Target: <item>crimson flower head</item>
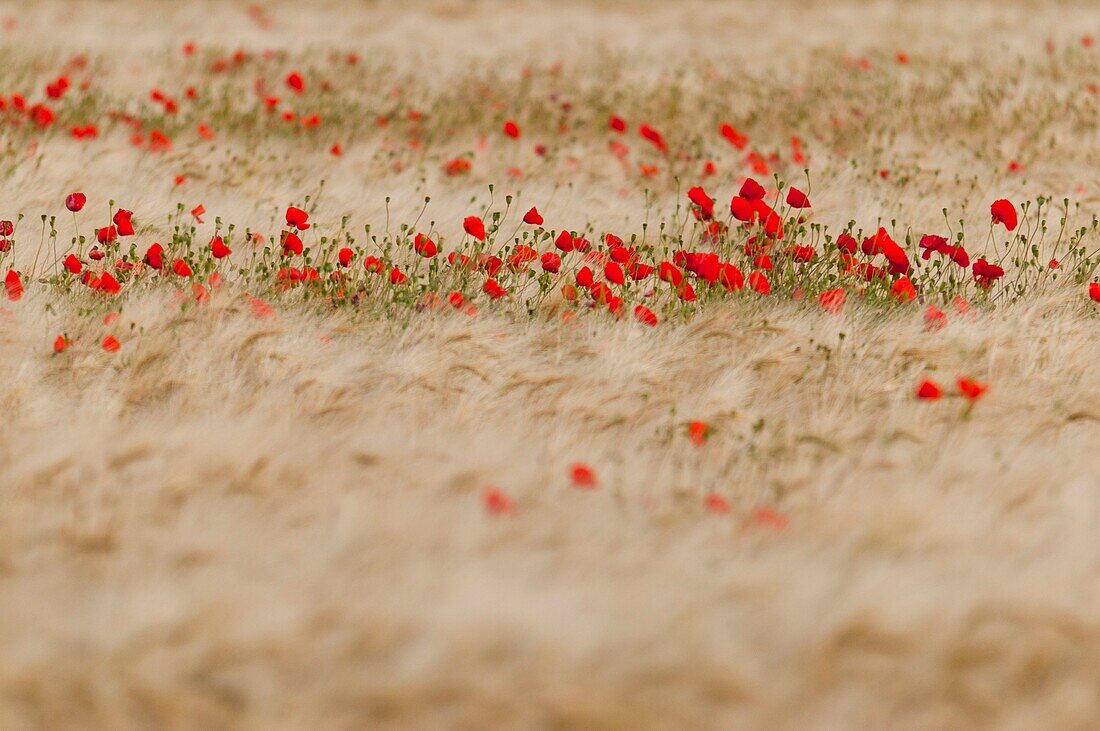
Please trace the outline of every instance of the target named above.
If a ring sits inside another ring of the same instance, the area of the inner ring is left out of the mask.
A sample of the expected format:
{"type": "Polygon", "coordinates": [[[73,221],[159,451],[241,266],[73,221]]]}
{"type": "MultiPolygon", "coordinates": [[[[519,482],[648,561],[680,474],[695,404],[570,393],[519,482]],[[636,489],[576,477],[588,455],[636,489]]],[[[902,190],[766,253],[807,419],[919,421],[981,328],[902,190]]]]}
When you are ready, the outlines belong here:
{"type": "Polygon", "coordinates": [[[585,463],[574,463],[570,469],[570,474],[573,485],[579,488],[586,489],[595,489],[598,485],[598,481],[595,472],[590,466],[585,463]]]}
{"type": "Polygon", "coordinates": [[[720,129],[721,135],[725,138],[735,147],[739,150],[744,150],[749,141],[748,137],[741,133],[729,123],[724,123],[720,129]]]}
{"type": "Polygon", "coordinates": [[[688,190],[688,197],[690,201],[699,207],[704,219],[709,219],[713,218],[714,212],[714,200],[708,196],[701,186],[696,186],[688,190]]]}
{"type": "Polygon", "coordinates": [[[539,226],[543,224],[544,220],[543,216],[538,212],[536,207],[533,207],[524,215],[523,220],[526,224],[539,226]]]}
{"type": "Polygon", "coordinates": [[[186,278],[192,276],[193,272],[191,268],[184,259],[178,258],[173,265],[172,270],[178,276],[186,278]]]}
{"type": "Polygon", "coordinates": [[[983,258],[974,262],[972,266],[972,271],[975,279],[980,286],[988,288],[994,281],[1004,276],[1005,272],[1002,266],[991,264],[983,258]]]}
{"type": "Polygon", "coordinates": [[[24,292],[24,287],[19,272],[13,270],[9,270],[5,278],[5,286],[7,295],[10,300],[15,301],[20,299],[24,292]]]}
{"type": "Polygon", "coordinates": [[[786,198],[787,204],[793,208],[798,209],[803,209],[811,206],[808,198],[805,193],[796,188],[792,187],[788,191],[786,198]]]}
{"type": "Polygon", "coordinates": [[[509,137],[513,139],[518,139],[520,136],[520,130],[516,122],[512,120],[508,120],[504,123],[503,132],[509,137]]]}
{"type": "Polygon", "coordinates": [[[98,243],[105,244],[115,241],[117,238],[117,228],[113,225],[101,228],[96,231],[96,235],[98,243]]]}
{"type": "Polygon", "coordinates": [[[625,275],[621,266],[614,262],[608,262],[604,268],[604,275],[607,280],[617,285],[622,285],[625,281],[625,275]]]}
{"type": "Polygon", "coordinates": [[[507,295],[508,291],[493,278],[488,278],[483,287],[483,291],[492,299],[497,299],[507,295]]]}
{"type": "Polygon", "coordinates": [[[967,377],[959,377],[957,383],[960,393],[971,401],[975,401],[983,395],[988,389],[988,385],[967,377]]]}
{"type": "Polygon", "coordinates": [[[289,73],[285,80],[288,87],[297,93],[301,94],[304,90],[305,83],[302,74],[296,71],[289,73]]]}
{"type": "Polygon", "coordinates": [[[690,440],[697,446],[703,445],[709,437],[711,432],[710,426],[706,423],[700,420],[694,420],[689,425],[688,432],[690,440]]]}
{"type": "Polygon", "coordinates": [[[67,209],[72,212],[79,212],[85,205],[87,200],[85,194],[78,192],[74,192],[66,197],[65,204],[67,209]]]}
{"type": "Polygon", "coordinates": [[[282,240],[283,253],[285,256],[298,255],[302,254],[304,250],[304,246],[302,240],[295,232],[283,231],[282,240]]]}
{"type": "Polygon", "coordinates": [[[230,248],[225,243],[221,236],[215,236],[211,242],[211,249],[213,257],[217,259],[221,259],[227,257],[232,253],[230,248]]]}
{"type": "Polygon", "coordinates": [[[942,397],[943,393],[942,387],[935,382],[929,379],[924,379],[918,387],[916,394],[917,398],[924,400],[936,400],[942,397]]]}
{"type": "Polygon", "coordinates": [[[298,231],[306,230],[311,226],[308,222],[309,214],[302,209],[294,206],[288,207],[285,215],[288,226],[294,226],[298,231]]]}
{"type": "Polygon", "coordinates": [[[463,226],[466,233],[472,236],[480,241],[484,242],[486,237],[486,231],[484,223],[478,216],[469,216],[464,219],[463,226]]]}
{"type": "Polygon", "coordinates": [[[999,223],[1005,226],[1008,231],[1012,231],[1016,229],[1018,222],[1016,209],[1012,203],[1006,199],[999,199],[991,205],[991,214],[993,223],[999,223]]]}
{"type": "Polygon", "coordinates": [[[635,318],[642,323],[651,327],[655,327],[658,323],[658,319],[655,313],[646,306],[640,304],[635,306],[634,311],[635,318]]]}
{"type": "Polygon", "coordinates": [[[133,212],[125,209],[120,209],[114,214],[113,221],[117,229],[118,236],[129,236],[134,235],[135,231],[132,222],[133,212]]]}
{"type": "Polygon", "coordinates": [[[657,148],[663,152],[667,152],[668,147],[662,135],[659,131],[647,124],[642,124],[639,128],[639,132],[642,137],[654,144],[657,148]]]}
{"type": "Polygon", "coordinates": [[[158,243],[154,243],[148,248],[144,258],[145,263],[152,268],[159,270],[163,268],[163,246],[158,243]]]}
{"type": "Polygon", "coordinates": [[[435,242],[423,234],[419,233],[415,237],[413,246],[416,253],[425,258],[433,258],[438,252],[438,248],[435,242]]]}
{"type": "Polygon", "coordinates": [[[490,514],[499,515],[512,514],[516,512],[516,507],[513,500],[503,491],[498,488],[488,488],[483,495],[483,501],[486,509],[490,514]]]}
{"type": "Polygon", "coordinates": [[[612,115],[609,120],[609,127],[610,129],[620,133],[625,132],[627,128],[627,124],[622,118],[615,115],[612,115]]]}
{"type": "Polygon", "coordinates": [[[543,254],[541,258],[541,264],[544,271],[551,273],[557,273],[560,271],[561,263],[561,257],[556,253],[551,251],[543,254]]]}
{"type": "Polygon", "coordinates": [[[917,295],[915,288],[909,277],[903,275],[894,282],[891,287],[891,292],[894,298],[902,302],[910,301],[915,299],[917,295]]]}
{"type": "Polygon", "coordinates": [[[744,182],[739,193],[739,197],[748,201],[762,200],[765,195],[765,189],[756,181],[752,178],[747,178],[744,182]]]}
{"type": "Polygon", "coordinates": [[[842,287],[823,291],[819,296],[819,301],[823,309],[833,314],[838,314],[842,311],[846,298],[846,292],[842,287]]]}
{"type": "Polygon", "coordinates": [[[564,253],[568,253],[574,249],[574,239],[571,233],[566,230],[562,230],[556,238],[555,241],[555,246],[564,253]]]}
{"type": "Polygon", "coordinates": [[[1100,282],[1093,282],[1089,284],[1088,291],[1089,297],[1096,302],[1100,303],[1100,282]]]}
{"type": "Polygon", "coordinates": [[[338,250],[338,262],[341,267],[349,267],[354,256],[354,252],[351,248],[345,247],[338,250]]]}
{"type": "Polygon", "coordinates": [[[730,207],[731,213],[737,220],[747,223],[750,223],[755,219],[756,213],[752,202],[738,195],[732,198],[730,207]]]}
{"type": "Polygon", "coordinates": [[[719,515],[724,515],[730,513],[731,506],[727,498],[717,493],[712,492],[705,497],[704,504],[709,512],[719,515]]]}

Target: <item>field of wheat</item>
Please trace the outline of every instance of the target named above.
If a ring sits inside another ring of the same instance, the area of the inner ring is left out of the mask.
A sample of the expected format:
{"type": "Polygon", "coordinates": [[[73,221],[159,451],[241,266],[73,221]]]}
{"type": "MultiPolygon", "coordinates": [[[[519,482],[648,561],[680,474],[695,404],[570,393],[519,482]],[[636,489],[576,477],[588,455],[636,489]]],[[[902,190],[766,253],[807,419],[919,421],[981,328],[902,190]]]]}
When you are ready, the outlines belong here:
{"type": "Polygon", "coordinates": [[[1090,729],[1100,720],[1100,476],[1100,45],[1100,10],[1091,2],[884,0],[700,2],[479,0],[213,2],[209,0],[0,1],[0,669],[0,728],[1090,729]]]}

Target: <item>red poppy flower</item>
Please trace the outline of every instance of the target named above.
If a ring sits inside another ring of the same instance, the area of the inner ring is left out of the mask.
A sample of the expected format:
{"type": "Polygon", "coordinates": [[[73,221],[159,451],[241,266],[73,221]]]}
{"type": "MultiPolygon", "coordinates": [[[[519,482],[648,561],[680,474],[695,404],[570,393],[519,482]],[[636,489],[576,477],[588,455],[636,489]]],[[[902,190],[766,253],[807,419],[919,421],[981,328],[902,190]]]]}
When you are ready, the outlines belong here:
{"type": "Polygon", "coordinates": [[[625,281],[625,275],[623,270],[620,265],[614,262],[608,262],[604,268],[604,275],[607,280],[617,285],[623,285],[625,281]]]}
{"type": "Polygon", "coordinates": [[[584,266],[577,272],[575,276],[577,284],[583,287],[590,287],[594,281],[594,275],[590,267],[584,266]]]}
{"type": "Polygon", "coordinates": [[[481,241],[485,241],[486,235],[485,225],[479,217],[475,216],[469,216],[464,219],[463,225],[466,233],[481,241]]]}
{"type": "Polygon", "coordinates": [[[294,206],[289,206],[286,211],[285,217],[288,226],[293,226],[300,231],[309,229],[310,225],[308,222],[309,214],[302,209],[294,206]]]}
{"type": "Polygon", "coordinates": [[[103,349],[108,352],[116,352],[120,349],[121,345],[118,339],[112,335],[108,335],[103,339],[101,344],[103,349]]]}
{"type": "Polygon", "coordinates": [[[78,274],[83,270],[83,265],[79,258],[73,254],[69,254],[64,260],[63,263],[64,267],[72,274],[78,274]]]}
{"type": "Polygon", "coordinates": [[[133,235],[135,231],[131,221],[133,212],[125,209],[119,209],[115,214],[113,218],[113,222],[117,228],[117,232],[119,236],[128,236],[133,235]]]}
{"type": "Polygon", "coordinates": [[[483,500],[486,510],[491,514],[497,515],[512,514],[516,512],[516,507],[512,499],[504,492],[497,488],[488,488],[483,495],[483,500]]]}
{"type": "Polygon", "coordinates": [[[460,309],[465,303],[465,297],[460,291],[452,291],[448,297],[448,301],[451,306],[456,309],[460,309]]]}
{"type": "Polygon", "coordinates": [[[385,267],[382,261],[376,257],[372,256],[367,256],[364,260],[364,269],[368,272],[376,274],[384,273],[385,267]]]}
{"type": "Polygon", "coordinates": [[[285,231],[282,234],[282,252],[284,256],[299,255],[303,253],[304,247],[302,240],[296,233],[285,231]]]}
{"type": "Polygon", "coordinates": [[[346,247],[339,249],[337,256],[338,262],[341,267],[349,267],[354,256],[354,252],[351,248],[346,247]]]}
{"type": "Polygon", "coordinates": [[[796,188],[792,187],[788,191],[786,198],[787,204],[793,208],[798,209],[803,209],[811,206],[808,198],[805,193],[796,188]]]}
{"type": "Polygon", "coordinates": [[[834,314],[838,314],[842,311],[846,296],[846,291],[842,288],[834,288],[836,289],[826,290],[819,295],[819,300],[822,307],[828,312],[834,314]]]}
{"type": "Polygon", "coordinates": [[[936,400],[942,397],[943,393],[942,387],[935,382],[929,379],[925,379],[920,384],[916,392],[917,398],[924,400],[936,400]]]}
{"type": "Polygon", "coordinates": [[[178,258],[174,263],[172,269],[177,276],[184,277],[188,277],[192,276],[193,272],[191,268],[184,259],[178,258]]]}
{"type": "Polygon", "coordinates": [[[407,275],[397,266],[395,264],[390,273],[390,280],[392,285],[400,285],[406,283],[408,279],[407,275]]]}
{"type": "Polygon", "coordinates": [[[672,263],[668,261],[663,261],[659,263],[657,270],[659,279],[675,286],[679,286],[683,280],[684,276],[682,272],[672,263]]]}
{"type": "Polygon", "coordinates": [[[707,195],[701,186],[695,186],[688,190],[688,199],[697,206],[705,219],[709,219],[713,218],[714,210],[714,200],[707,195]]]}
{"type": "Polygon", "coordinates": [[[1003,268],[998,265],[991,264],[983,258],[974,262],[972,268],[972,272],[975,279],[980,286],[987,288],[995,281],[1004,276],[1005,272],[1003,268]]]}
{"type": "Polygon", "coordinates": [[[457,158],[449,161],[444,165],[444,170],[448,176],[456,176],[470,171],[472,167],[472,163],[465,159],[457,158]]]}
{"type": "Polygon", "coordinates": [[[9,270],[5,278],[5,288],[8,299],[12,301],[16,301],[20,299],[24,292],[24,287],[21,280],[20,274],[14,270],[9,270]]]}
{"type": "Polygon", "coordinates": [[[518,139],[520,135],[520,130],[515,121],[507,120],[504,124],[503,131],[509,138],[518,139]]]}
{"type": "Polygon", "coordinates": [[[649,326],[654,327],[658,324],[658,318],[650,309],[643,305],[640,304],[635,306],[634,311],[633,310],[635,318],[641,322],[649,326]]]}
{"type": "Polygon", "coordinates": [[[703,445],[709,438],[712,430],[709,425],[699,420],[695,420],[689,423],[688,432],[690,440],[697,446],[703,445]]]}
{"type": "Polygon", "coordinates": [[[906,276],[902,276],[893,283],[891,287],[891,293],[896,299],[902,302],[910,301],[916,298],[916,290],[911,280],[906,276]]]}
{"type": "Polygon", "coordinates": [[[721,135],[725,138],[735,147],[739,150],[743,150],[749,142],[749,138],[738,131],[730,124],[724,122],[720,129],[721,135]]]}
{"type": "Polygon", "coordinates": [[[941,329],[947,325],[947,317],[945,313],[934,305],[930,304],[923,314],[926,331],[936,331],[941,329]]]}
{"type": "Polygon", "coordinates": [[[740,196],[736,196],[732,198],[730,207],[731,213],[737,220],[747,223],[751,223],[756,218],[756,213],[751,201],[740,196]]]}
{"type": "Polygon", "coordinates": [[[570,475],[573,485],[579,488],[586,489],[595,489],[598,485],[598,481],[594,470],[588,465],[584,463],[575,463],[570,468],[570,475]]]}
{"type": "Polygon", "coordinates": [[[988,389],[987,385],[973,379],[966,377],[959,377],[957,383],[960,393],[971,401],[975,401],[983,395],[988,389]]]}
{"type": "Polygon", "coordinates": [[[1006,199],[1000,199],[991,204],[991,214],[993,223],[999,223],[1005,226],[1008,231],[1013,231],[1017,226],[1018,222],[1016,209],[1012,203],[1006,199]]]}
{"type": "Polygon", "coordinates": [[[523,220],[525,224],[540,226],[543,224],[544,220],[543,216],[538,212],[536,207],[533,207],[524,215],[523,220]]]}
{"type": "Polygon", "coordinates": [[[223,238],[220,236],[215,236],[211,242],[211,250],[212,254],[215,259],[221,259],[227,257],[232,253],[230,248],[225,244],[223,238]]]}
{"type": "Polygon", "coordinates": [[[731,506],[728,500],[723,496],[717,493],[712,492],[705,496],[704,503],[708,511],[717,515],[725,515],[731,513],[731,506]]]}
{"type": "Polygon", "coordinates": [[[738,291],[744,288],[745,281],[743,274],[733,263],[723,263],[720,268],[717,281],[728,291],[738,291]]]}
{"type": "Polygon", "coordinates": [[[609,128],[620,133],[625,132],[627,128],[626,122],[618,116],[612,115],[609,120],[609,128]]]}
{"type": "Polygon", "coordinates": [[[739,197],[749,201],[762,200],[765,195],[765,189],[756,181],[752,178],[746,178],[739,192],[739,197]]]}
{"type": "Polygon", "coordinates": [[[668,146],[660,132],[654,128],[647,124],[642,124],[639,128],[639,132],[641,136],[652,143],[663,152],[667,152],[668,146]]]}
{"type": "Polygon", "coordinates": [[[296,71],[289,73],[285,80],[287,86],[297,93],[301,94],[304,90],[305,84],[304,79],[301,73],[296,71]]]}
{"type": "Polygon", "coordinates": [[[788,526],[788,518],[774,508],[766,507],[760,507],[754,513],[754,521],[758,524],[776,531],[784,531],[788,526]]]}
{"type": "Polygon", "coordinates": [[[79,192],[75,192],[66,197],[65,204],[67,209],[72,212],[79,212],[85,205],[87,200],[85,194],[79,192]]]}
{"type": "Polygon", "coordinates": [[[434,258],[438,252],[438,247],[434,241],[420,233],[415,235],[413,247],[416,253],[425,258],[434,258]]]}
{"type": "Polygon", "coordinates": [[[158,270],[163,267],[163,258],[162,260],[163,249],[162,245],[158,243],[154,243],[148,248],[144,258],[145,263],[149,266],[158,270]]]}
{"type": "Polygon", "coordinates": [[[507,295],[508,291],[493,278],[488,278],[483,287],[483,291],[492,299],[497,299],[507,295]]]}
{"type": "Polygon", "coordinates": [[[562,261],[559,255],[553,252],[545,252],[541,258],[541,264],[544,271],[551,273],[559,273],[562,261]]]}
{"type": "Polygon", "coordinates": [[[61,353],[65,351],[68,347],[69,343],[67,339],[64,335],[58,335],[53,344],[53,348],[55,353],[61,353]]]}
{"type": "Polygon", "coordinates": [[[760,294],[765,295],[771,291],[771,285],[766,275],[760,271],[752,271],[747,280],[750,287],[760,294]]]}

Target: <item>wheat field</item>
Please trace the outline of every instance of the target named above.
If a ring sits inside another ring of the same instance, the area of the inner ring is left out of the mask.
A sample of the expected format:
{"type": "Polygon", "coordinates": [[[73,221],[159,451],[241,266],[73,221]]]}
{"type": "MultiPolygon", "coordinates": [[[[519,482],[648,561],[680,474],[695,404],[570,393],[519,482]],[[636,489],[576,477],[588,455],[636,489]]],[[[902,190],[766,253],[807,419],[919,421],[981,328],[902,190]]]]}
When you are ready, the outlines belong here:
{"type": "Polygon", "coordinates": [[[214,3],[210,0],[43,0],[0,4],[0,219],[14,221],[0,271],[20,273],[0,312],[0,728],[405,728],[1090,729],[1100,713],[1100,385],[1100,296],[1088,295],[1100,261],[1100,46],[1100,9],[1090,2],[841,0],[836,2],[459,1],[214,3]],[[561,274],[509,264],[519,241],[550,254],[562,229],[602,250],[610,231],[657,261],[676,250],[716,251],[771,278],[769,295],[694,279],[697,300],[654,279],[574,299],[581,253],[564,251],[561,274]],[[806,192],[813,207],[789,211],[783,242],[726,214],[745,177],[806,192]],[[913,261],[907,277],[837,274],[836,234],[884,228],[913,261]],[[921,257],[920,236],[938,234],[1005,268],[992,284],[921,257]],[[502,257],[499,296],[443,259],[451,251],[502,257]],[[686,192],[696,185],[716,199],[716,235],[686,192]],[[788,242],[816,247],[809,274],[781,257],[788,242]],[[1020,210],[1016,235],[990,215],[999,198],[1020,210]],[[410,276],[404,285],[363,267],[368,254],[410,276]],[[310,246],[292,278],[287,232],[310,246]],[[776,244],[774,270],[749,254],[754,242],[776,244]],[[436,258],[413,253],[413,231],[439,243],[436,258]],[[288,205],[307,209],[311,228],[294,230],[288,205]],[[490,226],[484,245],[462,221],[470,215],[490,226]],[[629,313],[647,302],[658,325],[649,328],[629,313]],[[925,378],[942,388],[942,398],[916,397],[925,378]],[[124,237],[117,210],[133,211],[134,235],[124,237]],[[334,250],[345,242],[356,259],[342,270],[334,250]],[[519,220],[534,205],[546,220],[536,228],[519,220]],[[222,235],[232,256],[202,254],[222,235]],[[79,214],[65,210],[73,191],[88,197],[79,214]],[[164,267],[149,263],[152,243],[164,244],[164,267]],[[959,377],[988,389],[960,395],[959,377]],[[718,133],[727,122],[750,142],[718,133]],[[122,291],[101,286],[113,270],[122,291]]]}

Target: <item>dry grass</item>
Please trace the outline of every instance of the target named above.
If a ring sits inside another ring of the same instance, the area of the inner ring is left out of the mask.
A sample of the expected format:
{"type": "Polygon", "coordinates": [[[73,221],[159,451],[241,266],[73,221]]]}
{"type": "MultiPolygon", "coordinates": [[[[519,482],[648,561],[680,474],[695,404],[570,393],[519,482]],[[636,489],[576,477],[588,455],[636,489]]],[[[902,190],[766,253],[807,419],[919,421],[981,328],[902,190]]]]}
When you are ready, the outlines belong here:
{"type": "MultiPolygon", "coordinates": [[[[883,310],[853,301],[839,318],[787,299],[722,302],[650,330],[595,314],[575,319],[426,312],[400,321],[280,302],[276,319],[257,320],[232,293],[183,311],[168,291],[135,293],[112,328],[125,343],[117,355],[87,346],[54,358],[48,346],[59,331],[94,346],[106,326],[42,287],[0,312],[0,728],[600,727],[605,728],[1091,728],[1100,713],[1100,547],[1100,349],[1098,312],[1075,288],[1054,286],[1016,305],[976,310],[929,334],[916,307],[883,310]],[[957,396],[930,405],[913,399],[914,385],[928,374],[948,383],[965,373],[992,385],[971,411],[957,396]],[[488,484],[506,489],[519,507],[513,516],[487,515],[480,496],[488,484]],[[567,465],[581,459],[598,470],[600,490],[570,488],[567,465]],[[790,525],[778,532],[752,519],[761,505],[782,511],[790,525]],[[715,435],[699,449],[684,434],[693,418],[711,423],[715,435]],[[729,498],[731,515],[710,515],[702,502],[711,491],[729,498]]],[[[182,85],[178,45],[290,49],[305,68],[324,68],[327,47],[360,52],[364,69],[339,72],[348,91],[323,134],[348,148],[340,160],[293,136],[254,136],[227,112],[215,144],[178,135],[174,151],[160,157],[131,148],[119,130],[90,145],[53,135],[31,149],[27,131],[0,131],[0,216],[55,214],[65,193],[82,188],[101,211],[111,198],[146,216],[150,240],[177,203],[204,204],[212,217],[271,231],[283,207],[326,182],[315,220],[368,222],[411,221],[430,194],[429,216],[451,235],[490,182],[545,211],[548,226],[629,231],[672,214],[704,157],[673,161],[683,180],[641,181],[606,154],[605,115],[615,110],[684,137],[709,135],[727,114],[784,155],[790,134],[803,134],[811,154],[816,222],[942,228],[941,207],[981,233],[992,197],[1071,196],[1090,217],[1099,191],[1096,99],[1083,86],[1100,78],[1100,52],[1080,49],[1079,35],[1100,29],[1100,15],[1090,3],[743,3],[401,3],[273,3],[266,31],[233,3],[0,3],[19,24],[0,39],[13,61],[0,87],[35,89],[68,54],[87,52],[116,99],[182,85]],[[519,99],[518,67],[557,60],[584,122],[543,162],[528,150],[556,121],[530,111],[522,153],[491,139],[505,110],[472,108],[473,86],[498,80],[503,101],[519,99]],[[406,154],[347,109],[379,105],[394,78],[436,106],[425,160],[392,168],[406,154]],[[470,177],[444,177],[441,161],[470,150],[476,157],[470,177]],[[842,53],[874,59],[869,72],[842,66],[842,53]],[[1024,175],[1006,173],[1009,158],[1025,162],[1024,175]],[[900,70],[891,59],[902,48],[913,60],[900,70]],[[827,129],[842,114],[847,132],[827,129]]],[[[724,192],[743,171],[738,153],[707,140],[724,192]]]]}

